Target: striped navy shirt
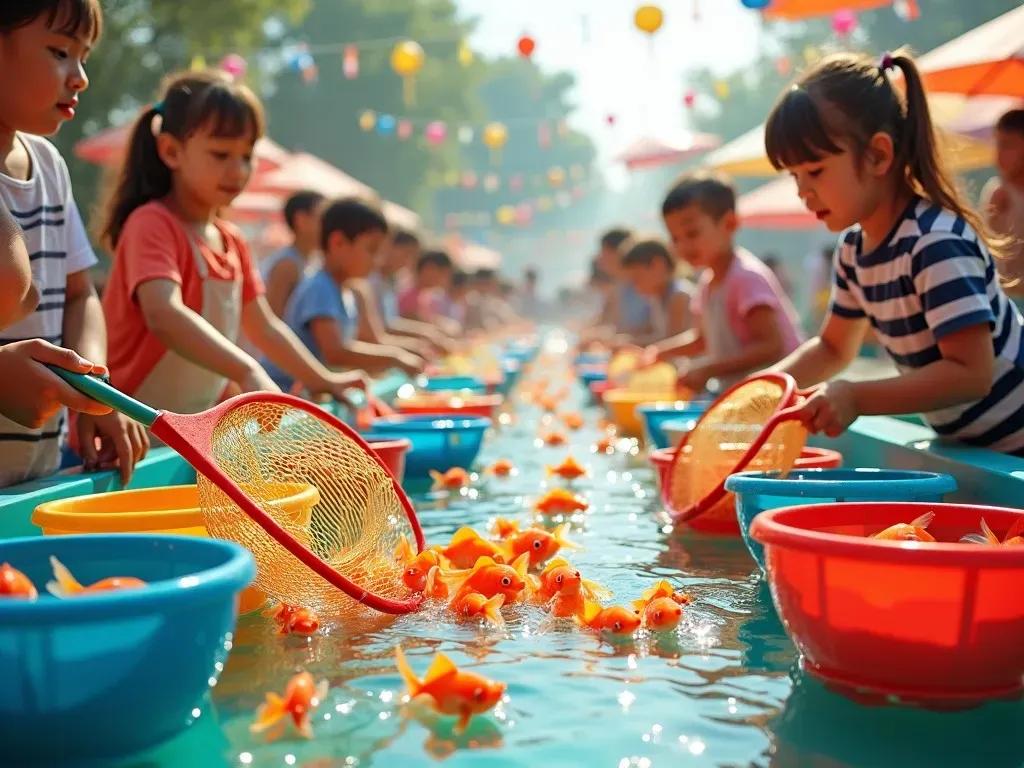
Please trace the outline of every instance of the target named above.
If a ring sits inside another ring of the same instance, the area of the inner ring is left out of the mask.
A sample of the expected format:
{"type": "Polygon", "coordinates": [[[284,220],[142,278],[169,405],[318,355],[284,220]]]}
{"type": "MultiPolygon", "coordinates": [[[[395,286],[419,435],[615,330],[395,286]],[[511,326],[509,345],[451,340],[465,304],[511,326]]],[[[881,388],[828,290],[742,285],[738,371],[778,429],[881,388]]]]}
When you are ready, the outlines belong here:
{"type": "Polygon", "coordinates": [[[989,327],[995,356],[992,387],[988,395],[979,400],[922,415],[939,436],[1007,453],[1016,453],[1024,449],[1024,351],[1021,314],[1001,290],[992,257],[965,219],[920,197],[912,201],[884,243],[871,253],[863,253],[861,228],[855,227],[842,234],[835,256],[835,278],[831,302],[831,312],[843,318],[868,318],[890,357],[901,371],[924,367],[941,359],[938,340],[964,328],[984,323],[989,327]]]}

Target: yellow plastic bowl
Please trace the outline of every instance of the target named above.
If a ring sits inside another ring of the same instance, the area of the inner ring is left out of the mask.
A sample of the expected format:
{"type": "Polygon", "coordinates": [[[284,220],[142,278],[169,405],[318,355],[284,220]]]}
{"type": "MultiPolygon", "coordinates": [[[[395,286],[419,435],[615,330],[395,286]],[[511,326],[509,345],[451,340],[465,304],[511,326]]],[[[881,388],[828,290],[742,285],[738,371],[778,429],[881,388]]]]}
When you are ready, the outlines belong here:
{"type": "Polygon", "coordinates": [[[604,395],[603,401],[609,416],[616,426],[620,434],[627,437],[641,437],[643,429],[642,420],[636,410],[639,405],[677,399],[678,393],[673,391],[667,392],[638,392],[620,388],[608,390],[604,395]]]}
{"type": "MultiPolygon", "coordinates": [[[[148,533],[208,537],[199,503],[197,485],[183,485],[122,491],[63,499],[42,504],[34,510],[31,520],[46,536],[97,533],[148,533]]],[[[320,501],[318,489],[304,484],[281,484],[279,499],[273,503],[280,506],[282,512],[294,517],[297,523],[309,523],[313,507],[320,501]]],[[[245,614],[264,605],[267,599],[263,593],[251,587],[242,593],[239,610],[245,614]]]]}

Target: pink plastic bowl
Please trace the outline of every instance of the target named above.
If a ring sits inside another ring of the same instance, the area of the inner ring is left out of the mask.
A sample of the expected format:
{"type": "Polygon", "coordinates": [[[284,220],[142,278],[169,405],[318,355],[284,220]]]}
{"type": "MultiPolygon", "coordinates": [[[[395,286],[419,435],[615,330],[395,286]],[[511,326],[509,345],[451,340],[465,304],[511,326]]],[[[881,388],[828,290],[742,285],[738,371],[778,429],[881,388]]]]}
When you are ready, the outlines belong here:
{"type": "Polygon", "coordinates": [[[400,482],[404,480],[406,454],[413,445],[408,438],[390,439],[385,440],[367,437],[367,443],[380,458],[395,478],[400,482]]]}
{"type": "Polygon", "coordinates": [[[865,502],[817,504],[768,510],[755,517],[750,534],[765,547],[767,577],[775,604],[788,634],[802,653],[805,670],[841,688],[896,697],[916,703],[965,705],[1024,691],[1024,547],[958,544],[961,535],[978,531],[982,517],[1001,538],[1024,511],[1004,508],[938,503],[865,502]],[[896,523],[907,523],[929,510],[937,514],[927,530],[941,543],[895,542],[866,538],[896,523]]]}

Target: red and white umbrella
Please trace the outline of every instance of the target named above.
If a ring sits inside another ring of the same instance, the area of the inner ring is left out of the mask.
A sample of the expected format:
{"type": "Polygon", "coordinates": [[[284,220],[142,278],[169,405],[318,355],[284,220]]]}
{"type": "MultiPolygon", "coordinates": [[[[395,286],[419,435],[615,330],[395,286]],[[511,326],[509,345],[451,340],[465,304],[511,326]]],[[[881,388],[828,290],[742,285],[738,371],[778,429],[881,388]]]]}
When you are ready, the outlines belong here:
{"type": "Polygon", "coordinates": [[[630,144],[614,159],[625,164],[629,170],[645,169],[676,164],[696,155],[708,152],[718,147],[721,143],[720,137],[709,133],[687,132],[680,135],[665,139],[648,136],[638,138],[630,144]]]}
{"type": "Polygon", "coordinates": [[[788,175],[784,175],[740,197],[737,201],[737,213],[741,226],[767,229],[790,230],[813,230],[822,226],[814,215],[808,210],[799,196],[794,179],[788,175]]]}

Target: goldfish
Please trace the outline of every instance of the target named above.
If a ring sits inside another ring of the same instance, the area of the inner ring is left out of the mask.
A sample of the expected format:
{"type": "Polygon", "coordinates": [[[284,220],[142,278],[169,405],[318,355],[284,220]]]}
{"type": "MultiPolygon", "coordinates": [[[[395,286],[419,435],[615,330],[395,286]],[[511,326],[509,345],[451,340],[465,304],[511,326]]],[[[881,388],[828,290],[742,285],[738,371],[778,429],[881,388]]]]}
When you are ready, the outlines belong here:
{"type": "Polygon", "coordinates": [[[561,418],[563,423],[567,429],[574,431],[581,429],[584,425],[584,420],[582,415],[576,412],[570,412],[562,415],[561,418]]]}
{"type": "Polygon", "coordinates": [[[447,599],[449,596],[449,590],[447,585],[440,577],[443,572],[439,565],[435,565],[428,570],[424,585],[423,593],[426,598],[437,599],[447,599]]]}
{"type": "Polygon", "coordinates": [[[448,568],[449,564],[446,558],[435,550],[426,550],[405,563],[402,575],[402,580],[406,587],[416,592],[422,592],[426,589],[427,577],[433,567],[448,568]]]}
{"type": "Polygon", "coordinates": [[[463,527],[456,532],[447,546],[442,548],[435,548],[457,569],[464,569],[472,567],[480,557],[487,556],[499,561],[503,561],[502,550],[497,544],[484,539],[473,529],[469,527],[463,527]]]}
{"type": "Polygon", "coordinates": [[[283,717],[290,715],[300,735],[308,739],[313,737],[310,715],[316,709],[326,696],[328,691],[328,682],[324,680],[316,684],[310,672],[303,671],[292,677],[287,683],[283,697],[273,693],[266,693],[266,702],[258,708],[255,721],[250,727],[251,733],[260,733],[280,722],[283,717]]]}
{"type": "Polygon", "coordinates": [[[988,544],[1006,546],[1019,546],[1024,545],[1024,536],[1020,535],[1021,531],[1024,530],[1024,518],[1020,518],[1022,522],[1015,523],[1002,541],[995,534],[988,525],[986,521],[982,518],[980,523],[981,529],[981,533],[974,533],[963,536],[959,541],[962,543],[988,544]]]}
{"type": "Polygon", "coordinates": [[[535,505],[535,509],[542,514],[549,515],[554,515],[584,511],[590,506],[584,499],[563,488],[555,488],[544,495],[535,505]]]}
{"type": "Polygon", "coordinates": [[[566,480],[574,480],[587,475],[587,470],[582,466],[570,455],[562,463],[557,466],[548,466],[546,469],[548,475],[556,475],[566,480]]]}
{"type": "Polygon", "coordinates": [[[592,629],[602,632],[606,631],[616,635],[631,635],[640,627],[642,620],[640,613],[634,608],[628,608],[621,606],[613,606],[605,609],[599,604],[588,600],[585,604],[583,616],[577,620],[584,625],[592,629]]]}
{"type": "Polygon", "coordinates": [[[616,446],[616,440],[614,435],[606,435],[596,442],[593,447],[594,452],[601,453],[614,453],[616,446]]]}
{"type": "Polygon", "coordinates": [[[517,557],[524,554],[529,554],[530,566],[537,566],[550,559],[562,549],[568,549],[579,550],[581,547],[565,538],[565,533],[569,526],[568,522],[559,525],[551,532],[537,528],[531,528],[509,538],[505,543],[506,560],[512,561],[517,557]]]}
{"type": "Polygon", "coordinates": [[[434,470],[430,470],[430,476],[433,481],[431,490],[435,490],[442,489],[451,491],[460,489],[469,486],[471,482],[470,474],[463,468],[456,467],[450,469],[443,474],[434,470]]]}
{"type": "Polygon", "coordinates": [[[529,565],[529,555],[523,554],[510,565],[505,565],[497,562],[492,558],[486,556],[479,558],[472,568],[459,571],[438,572],[435,577],[445,583],[454,600],[469,592],[477,592],[489,598],[502,593],[505,597],[505,603],[511,603],[518,599],[526,586],[526,578],[529,565]]]}
{"type": "Polygon", "coordinates": [[[538,395],[538,404],[544,411],[552,413],[558,410],[558,401],[553,397],[545,395],[538,395]]]}
{"type": "Polygon", "coordinates": [[[476,673],[459,670],[444,654],[437,654],[423,679],[418,679],[408,662],[400,646],[396,650],[396,665],[407,686],[410,699],[415,699],[421,696],[429,697],[433,709],[441,714],[458,716],[458,721],[454,729],[455,734],[464,732],[474,714],[481,714],[490,710],[500,701],[506,690],[505,684],[485,677],[476,673]]]}
{"type": "Polygon", "coordinates": [[[278,635],[294,634],[300,636],[309,636],[317,632],[320,625],[320,619],[316,613],[307,609],[282,603],[278,604],[263,612],[264,616],[274,620],[279,624],[278,635]]]}
{"type": "Polygon", "coordinates": [[[497,477],[506,477],[516,472],[515,468],[512,462],[507,459],[499,459],[490,466],[486,471],[491,474],[497,477]]]}
{"type": "Polygon", "coordinates": [[[656,632],[667,632],[673,630],[679,624],[683,613],[682,606],[670,597],[658,597],[648,603],[642,611],[642,625],[648,630],[656,632]]]}
{"type": "Polygon", "coordinates": [[[874,534],[871,538],[890,541],[902,541],[935,542],[934,538],[925,530],[935,517],[935,513],[930,511],[923,514],[909,523],[902,523],[893,525],[878,533],[874,534]]]}
{"type": "Polygon", "coordinates": [[[578,570],[564,566],[557,569],[552,579],[557,583],[558,589],[548,604],[548,610],[554,618],[569,618],[573,617],[582,618],[585,614],[586,599],[583,593],[582,584],[583,580],[578,570]]]}
{"type": "Polygon", "coordinates": [[[38,599],[38,590],[27,576],[7,563],[3,563],[0,567],[0,598],[26,599],[32,601],[38,599]]]}
{"type": "Polygon", "coordinates": [[[669,598],[679,605],[684,606],[693,602],[693,597],[688,593],[680,591],[676,591],[668,581],[664,580],[660,580],[651,587],[643,591],[641,595],[641,599],[633,602],[634,606],[643,611],[649,603],[660,598],[669,598]]]}
{"type": "Polygon", "coordinates": [[[479,593],[469,592],[454,600],[449,605],[449,609],[461,617],[469,618],[480,617],[499,627],[504,627],[504,620],[500,611],[505,599],[504,594],[496,594],[493,598],[488,598],[479,593]]]}
{"type": "Polygon", "coordinates": [[[565,445],[568,442],[566,437],[562,432],[554,431],[541,436],[541,438],[544,444],[550,447],[557,447],[565,445]]]}
{"type": "Polygon", "coordinates": [[[501,517],[497,517],[492,523],[490,527],[491,533],[497,538],[502,539],[506,539],[520,531],[520,525],[518,521],[508,519],[501,517]]]}
{"type": "MultiPolygon", "coordinates": [[[[547,603],[559,590],[561,583],[560,576],[564,579],[564,571],[560,572],[559,569],[568,569],[575,570],[565,558],[557,557],[548,562],[538,576],[530,576],[530,583],[531,601],[539,603],[547,603]]],[[[582,578],[581,589],[585,597],[593,601],[610,599],[612,595],[611,591],[595,582],[582,578]]]]}
{"type": "Polygon", "coordinates": [[[51,556],[50,561],[53,568],[55,578],[46,585],[46,590],[55,597],[66,598],[82,594],[125,589],[132,589],[146,586],[146,582],[133,577],[109,577],[84,587],[56,557],[51,556]]]}

